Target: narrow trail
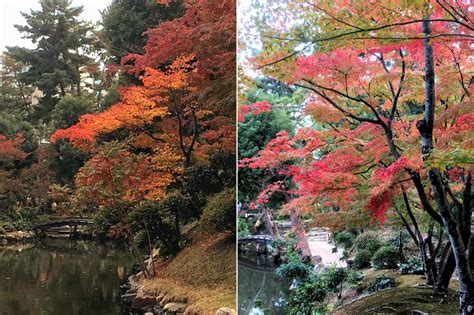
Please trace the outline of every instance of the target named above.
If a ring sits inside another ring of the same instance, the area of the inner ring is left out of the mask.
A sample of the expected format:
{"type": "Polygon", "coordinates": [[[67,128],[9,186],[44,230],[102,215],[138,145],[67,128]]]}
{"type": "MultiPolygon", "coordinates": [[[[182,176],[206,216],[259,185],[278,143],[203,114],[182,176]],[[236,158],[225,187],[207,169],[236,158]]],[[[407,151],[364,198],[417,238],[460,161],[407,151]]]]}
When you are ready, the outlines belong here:
{"type": "Polygon", "coordinates": [[[342,256],[342,250],[338,249],[338,251],[334,252],[332,250],[335,245],[328,243],[329,237],[329,233],[324,229],[313,229],[308,232],[306,236],[311,254],[314,258],[315,255],[322,257],[322,265],[335,265],[339,267],[346,267],[346,261],[340,260],[342,256]]]}

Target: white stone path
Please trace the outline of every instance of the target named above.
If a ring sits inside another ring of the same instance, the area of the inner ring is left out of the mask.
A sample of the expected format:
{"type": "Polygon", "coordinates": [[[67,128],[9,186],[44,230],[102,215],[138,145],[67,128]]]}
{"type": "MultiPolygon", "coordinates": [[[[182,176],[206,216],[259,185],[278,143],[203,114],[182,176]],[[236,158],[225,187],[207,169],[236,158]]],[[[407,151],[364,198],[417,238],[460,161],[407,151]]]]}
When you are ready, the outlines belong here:
{"type": "Polygon", "coordinates": [[[335,265],[339,267],[346,267],[346,263],[344,260],[340,260],[343,254],[341,249],[338,249],[338,251],[333,253],[332,250],[334,245],[328,242],[329,237],[329,233],[324,229],[313,229],[307,233],[307,239],[310,250],[312,256],[320,256],[322,259],[322,264],[326,266],[331,265],[335,265]]]}

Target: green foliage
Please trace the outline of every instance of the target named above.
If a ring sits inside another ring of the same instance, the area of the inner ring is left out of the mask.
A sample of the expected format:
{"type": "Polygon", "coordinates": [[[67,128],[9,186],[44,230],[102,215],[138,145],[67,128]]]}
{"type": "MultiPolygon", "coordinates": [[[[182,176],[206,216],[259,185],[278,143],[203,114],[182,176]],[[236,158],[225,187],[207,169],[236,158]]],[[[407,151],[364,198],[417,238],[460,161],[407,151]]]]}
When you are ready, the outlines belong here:
{"type": "Polygon", "coordinates": [[[74,178],[80,168],[82,167],[89,156],[89,154],[83,151],[77,149],[72,146],[67,140],[59,139],[56,143],[52,144],[52,148],[53,148],[56,154],[52,157],[48,158],[47,163],[50,168],[54,170],[56,179],[61,185],[66,185],[64,184],[72,185],[74,181],[74,178]]]}
{"type": "Polygon", "coordinates": [[[239,217],[238,222],[238,237],[243,237],[247,236],[251,234],[250,229],[245,218],[243,218],[239,217]]]}
{"type": "Polygon", "coordinates": [[[340,295],[344,286],[353,289],[360,289],[363,284],[363,277],[362,273],[352,271],[346,268],[331,266],[324,269],[318,276],[319,281],[323,281],[325,285],[330,291],[335,292],[339,292],[340,295]]]}
{"type": "Polygon", "coordinates": [[[380,248],[373,254],[372,261],[373,266],[377,269],[390,269],[397,268],[397,265],[399,261],[399,256],[397,248],[393,246],[384,246],[380,248]]]}
{"type": "Polygon", "coordinates": [[[354,243],[354,241],[356,237],[352,232],[348,231],[343,231],[339,232],[335,232],[333,236],[333,239],[337,247],[340,247],[344,249],[348,249],[352,247],[354,243]]]}
{"type": "Polygon", "coordinates": [[[204,226],[209,228],[215,231],[224,231],[228,230],[235,233],[236,208],[235,205],[235,188],[228,188],[214,195],[210,198],[204,209],[202,214],[201,221],[204,226]]]}
{"type": "Polygon", "coordinates": [[[10,211],[3,213],[0,217],[0,222],[4,221],[5,222],[0,224],[0,230],[1,228],[0,234],[3,233],[18,231],[23,230],[32,230],[36,221],[36,213],[34,209],[30,207],[20,207],[14,211],[10,211]]]}
{"type": "Polygon", "coordinates": [[[347,280],[346,278],[347,285],[350,289],[354,289],[359,290],[363,287],[363,281],[364,277],[362,273],[360,272],[352,272],[352,271],[348,273],[347,280]]]}
{"type": "Polygon", "coordinates": [[[382,246],[382,242],[379,236],[373,232],[367,232],[365,233],[360,235],[356,238],[354,242],[355,248],[357,250],[367,250],[373,253],[377,250],[382,246]]]}
{"type": "Polygon", "coordinates": [[[101,206],[98,210],[93,217],[95,226],[99,230],[107,233],[111,228],[125,221],[128,214],[133,205],[129,202],[125,202],[121,201],[123,202],[118,202],[112,206],[109,207],[101,206]]]}
{"type": "Polygon", "coordinates": [[[323,282],[319,281],[313,282],[306,282],[299,285],[295,290],[291,292],[287,302],[285,306],[285,309],[288,314],[312,314],[316,312],[325,312],[327,307],[325,301],[328,293],[328,289],[323,282]]]}
{"type": "MultiPolygon", "coordinates": [[[[284,130],[291,134],[293,129],[291,118],[289,110],[274,107],[270,112],[265,112],[258,115],[246,115],[245,121],[238,123],[238,149],[239,159],[252,157],[256,156],[259,151],[263,149],[268,142],[275,137],[278,132],[284,130]]],[[[269,101],[271,105],[280,106],[296,105],[301,99],[301,95],[292,91],[289,87],[269,78],[261,78],[256,80],[256,84],[259,88],[253,89],[247,96],[249,103],[264,101],[269,101]]],[[[266,174],[263,170],[246,168],[239,169],[239,201],[246,202],[255,198],[261,187],[261,183],[266,174]]]]}
{"type": "Polygon", "coordinates": [[[89,94],[84,93],[79,96],[69,95],[62,98],[54,108],[51,117],[53,121],[54,127],[58,129],[64,129],[69,127],[75,124],[79,121],[79,117],[84,114],[89,113],[93,111],[95,106],[95,100],[93,96],[89,94]]]}
{"type": "Polygon", "coordinates": [[[410,258],[407,262],[401,263],[399,267],[401,274],[405,275],[409,274],[420,275],[424,274],[424,271],[422,261],[418,259],[410,258]]]}
{"type": "Polygon", "coordinates": [[[386,275],[382,275],[371,281],[366,289],[367,293],[373,293],[382,290],[390,288],[396,286],[394,278],[385,276],[386,275]]]}
{"type": "Polygon", "coordinates": [[[79,17],[83,10],[81,6],[75,7],[71,6],[71,2],[67,0],[57,0],[53,1],[40,1],[41,10],[33,10],[29,13],[23,13],[27,25],[15,26],[27,38],[31,40],[38,45],[33,49],[14,47],[8,47],[8,54],[14,59],[28,66],[28,70],[19,74],[20,81],[25,84],[31,84],[37,87],[42,91],[43,95],[32,116],[35,121],[49,122],[52,111],[60,96],[65,96],[68,91],[79,94],[80,84],[80,68],[88,64],[93,60],[86,55],[93,49],[94,40],[92,24],[82,21],[79,17]]]}
{"type": "Polygon", "coordinates": [[[276,270],[276,274],[281,278],[285,278],[290,280],[295,279],[303,280],[309,276],[310,272],[309,267],[305,265],[301,262],[288,261],[288,262],[279,266],[276,270]]]}
{"type": "Polygon", "coordinates": [[[208,200],[210,195],[216,194],[225,188],[234,187],[235,185],[235,168],[232,166],[235,165],[235,155],[231,153],[219,151],[211,155],[207,163],[196,165],[186,168],[185,172],[186,180],[184,184],[185,191],[193,198],[195,204],[200,208],[204,206],[208,200]]]}
{"type": "Polygon", "coordinates": [[[159,4],[153,0],[146,0],[137,2],[136,0],[113,0],[112,2],[102,14],[102,25],[101,36],[110,55],[114,57],[116,63],[119,63],[121,58],[129,53],[138,54],[142,54],[147,38],[142,34],[150,28],[156,27],[161,22],[166,21],[182,15],[183,11],[183,5],[178,1],[174,1],[167,5],[159,4]]]}
{"type": "Polygon", "coordinates": [[[372,259],[373,253],[371,251],[363,249],[356,252],[353,263],[354,268],[359,269],[370,267],[371,257],[372,259]]]}
{"type": "MultiPolygon", "coordinates": [[[[135,242],[143,246],[148,246],[150,241],[152,246],[156,246],[160,248],[160,252],[164,257],[176,254],[180,247],[180,240],[181,240],[178,215],[169,206],[171,203],[166,197],[163,201],[157,203],[151,202],[143,203],[134,207],[128,217],[135,242]]],[[[168,198],[176,198],[172,196],[168,198]]]]}
{"type": "Polygon", "coordinates": [[[349,274],[349,270],[346,268],[331,266],[327,268],[321,273],[319,274],[318,275],[325,284],[331,291],[335,292],[339,291],[341,284],[343,284],[346,280],[347,279],[349,274]]]}

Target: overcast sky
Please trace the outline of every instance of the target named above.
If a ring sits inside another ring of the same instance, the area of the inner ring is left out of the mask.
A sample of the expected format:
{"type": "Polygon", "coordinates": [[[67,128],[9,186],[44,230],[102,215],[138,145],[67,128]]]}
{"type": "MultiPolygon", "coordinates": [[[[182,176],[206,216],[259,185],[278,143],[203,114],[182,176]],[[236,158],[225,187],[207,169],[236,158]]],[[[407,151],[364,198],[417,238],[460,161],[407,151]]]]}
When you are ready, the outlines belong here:
{"type": "MultiPolygon", "coordinates": [[[[39,0],[0,0],[0,51],[4,51],[6,46],[18,46],[32,48],[35,46],[27,39],[22,39],[20,34],[14,27],[15,24],[24,25],[25,21],[20,12],[25,12],[29,13],[31,9],[40,9],[39,0]]],[[[82,5],[84,6],[84,10],[80,18],[84,20],[95,22],[100,20],[100,15],[99,10],[101,11],[107,7],[111,2],[111,0],[72,0],[74,6],[82,5]]]]}

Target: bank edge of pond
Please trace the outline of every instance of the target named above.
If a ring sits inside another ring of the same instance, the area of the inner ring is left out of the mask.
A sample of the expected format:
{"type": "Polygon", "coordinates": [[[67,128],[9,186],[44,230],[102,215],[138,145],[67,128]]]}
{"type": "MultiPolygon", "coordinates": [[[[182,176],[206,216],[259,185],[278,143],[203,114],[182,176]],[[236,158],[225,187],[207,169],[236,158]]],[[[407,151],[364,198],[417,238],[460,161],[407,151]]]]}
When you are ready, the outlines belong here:
{"type": "Polygon", "coordinates": [[[14,231],[16,232],[11,232],[3,234],[0,234],[0,245],[9,245],[17,243],[32,243],[37,241],[36,234],[31,231],[14,231]]]}
{"type": "MultiPolygon", "coordinates": [[[[170,260],[158,260],[154,262],[155,278],[145,279],[143,272],[139,271],[130,276],[127,284],[122,287],[124,291],[122,297],[124,303],[128,305],[132,313],[147,314],[207,314],[230,315],[236,314],[235,307],[235,296],[236,292],[235,283],[235,236],[224,233],[211,235],[195,235],[192,242],[181,251],[177,256],[170,260]]],[[[149,258],[145,263],[151,274],[154,270],[149,258]]]]}
{"type": "Polygon", "coordinates": [[[388,269],[378,270],[370,268],[363,270],[365,286],[379,276],[383,275],[394,278],[396,285],[395,287],[369,294],[365,293],[361,294],[335,309],[332,313],[337,315],[366,314],[385,314],[389,313],[400,314],[457,314],[458,310],[458,299],[459,295],[456,289],[459,283],[454,279],[451,280],[447,294],[443,295],[434,295],[431,287],[424,285],[426,281],[425,277],[421,275],[403,275],[397,270],[388,269]]]}

